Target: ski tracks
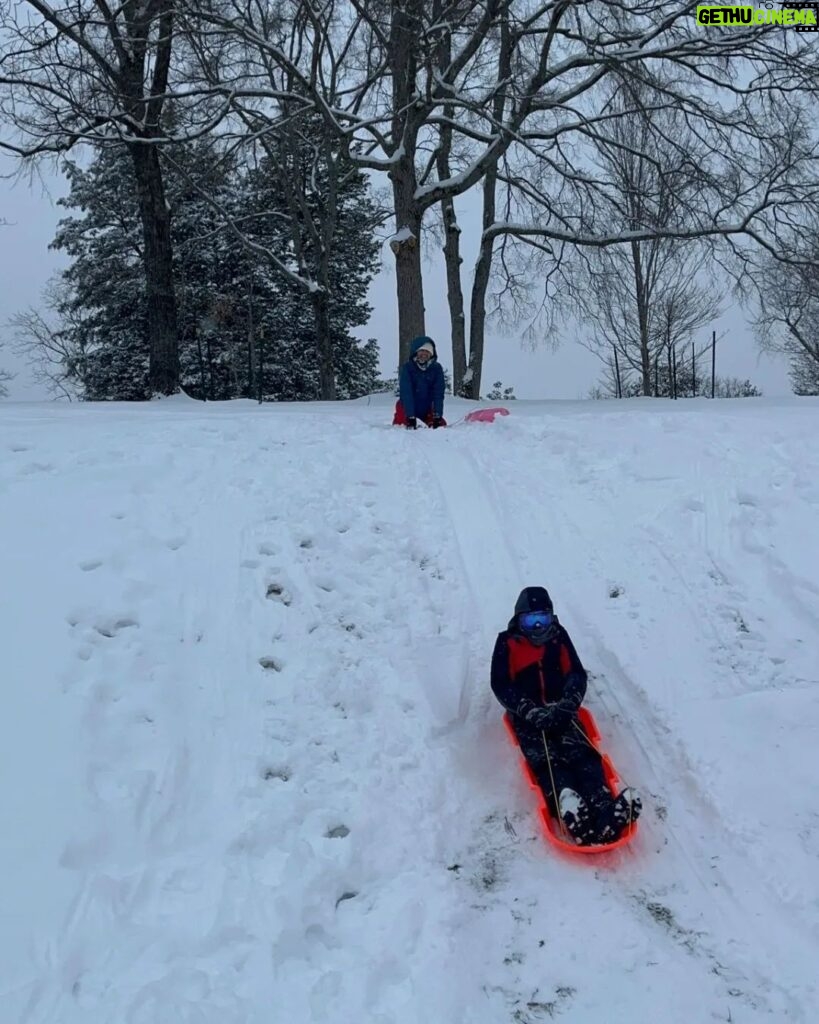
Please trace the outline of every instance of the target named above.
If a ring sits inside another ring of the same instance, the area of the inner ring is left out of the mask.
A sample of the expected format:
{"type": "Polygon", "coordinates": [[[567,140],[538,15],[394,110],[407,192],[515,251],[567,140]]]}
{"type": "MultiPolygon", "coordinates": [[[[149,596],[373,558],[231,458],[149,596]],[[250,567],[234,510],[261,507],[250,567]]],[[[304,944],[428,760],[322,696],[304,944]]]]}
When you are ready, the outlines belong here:
{"type": "MultiPolygon", "coordinates": [[[[468,439],[447,436],[427,458],[435,472],[469,586],[470,616],[482,628],[473,647],[477,665],[473,684],[483,692],[459,741],[481,751],[485,772],[473,772],[492,808],[481,823],[473,820],[471,841],[463,847],[461,870],[472,894],[463,912],[468,954],[480,964],[487,1001],[520,1024],[533,1024],[547,1016],[593,1012],[623,970],[646,984],[646,992],[636,983],[633,998],[611,1012],[611,1020],[648,1019],[656,1010],[653,972],[659,969],[667,978],[688,977],[692,969],[680,961],[679,945],[689,946],[693,935],[673,921],[654,919],[667,941],[653,948],[644,917],[661,907],[643,894],[627,892],[606,869],[629,861],[631,852],[590,865],[555,856],[542,837],[531,797],[521,782],[516,753],[507,745],[488,683],[489,658],[496,633],[504,627],[520,587],[542,582],[545,572],[537,566],[543,545],[537,539],[557,522],[542,509],[530,506],[514,492],[515,508],[510,512],[506,495],[493,483],[492,452],[488,446],[477,458],[471,450],[479,433],[473,431],[468,439]],[[618,923],[592,927],[617,913],[618,923]],[[610,945],[613,933],[620,934],[616,950],[610,945]],[[516,556],[509,538],[514,535],[520,553],[516,556]],[[520,569],[532,565],[529,577],[520,569]],[[575,951],[584,950],[580,965],[575,951]],[[586,966],[595,964],[591,978],[586,966]]],[[[715,972],[704,987],[721,992],[729,1003],[731,978],[718,979],[715,972]]],[[[680,1021],[690,1013],[678,978],[680,1021]]],[[[703,988],[703,968],[695,970],[703,988]]],[[[558,571],[554,566],[547,579],[552,580],[558,571]]],[[[717,961],[706,959],[706,969],[717,961]]]]}
{"type": "MultiPolygon", "coordinates": [[[[794,924],[762,890],[758,870],[726,832],[720,812],[698,780],[698,767],[643,688],[624,669],[612,650],[619,645],[629,650],[628,634],[645,637],[637,610],[630,612],[627,630],[607,645],[600,630],[604,617],[636,608],[630,592],[623,602],[615,565],[633,554],[617,546],[615,525],[625,512],[621,498],[607,483],[615,477],[612,466],[594,459],[572,442],[572,430],[561,425],[545,434],[525,426],[520,431],[536,435],[520,439],[549,464],[548,482],[563,481],[552,489],[522,485],[503,470],[504,443],[476,448],[474,478],[487,481],[487,504],[494,508],[499,547],[511,537],[522,566],[532,566],[542,583],[554,588],[554,597],[594,676],[590,688],[590,704],[601,703],[608,713],[603,722],[604,734],[622,776],[650,793],[637,843],[617,858],[617,873],[608,877],[607,888],[621,898],[624,915],[647,914],[689,958],[702,962],[697,974],[707,971],[717,1001],[793,1021],[805,1020],[814,994],[798,970],[792,971],[787,951],[815,943],[815,936],[794,924]],[[761,960],[743,938],[763,920],[771,931],[770,957],[778,969],[761,960]],[[505,520],[499,509],[512,498],[516,506],[505,520]],[[609,608],[601,591],[607,587],[609,608]]],[[[633,553],[658,590],[672,587],[658,563],[646,558],[644,548],[633,553]]],[[[677,685],[666,668],[665,676],[652,681],[662,692],[677,685]]],[[[456,477],[447,466],[447,479],[456,477]]]]}

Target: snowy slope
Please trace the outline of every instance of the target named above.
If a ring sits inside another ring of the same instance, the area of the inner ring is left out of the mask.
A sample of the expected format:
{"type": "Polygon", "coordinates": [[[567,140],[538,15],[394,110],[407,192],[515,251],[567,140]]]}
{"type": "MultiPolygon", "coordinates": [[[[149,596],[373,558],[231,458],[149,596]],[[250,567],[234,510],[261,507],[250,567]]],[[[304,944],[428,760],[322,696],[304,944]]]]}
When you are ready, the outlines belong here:
{"type": "Polygon", "coordinates": [[[812,400],[707,402],[515,403],[505,421],[416,434],[390,429],[387,400],[323,406],[200,405],[180,398],[149,407],[0,405],[0,564],[4,710],[0,738],[0,872],[0,1024],[419,1024],[744,1022],[816,1021],[819,950],[819,403],[812,400]],[[589,699],[623,778],[643,789],[646,807],[637,841],[626,851],[600,858],[562,858],[545,844],[488,684],[488,655],[522,585],[547,584],[592,676],[589,699]]]}

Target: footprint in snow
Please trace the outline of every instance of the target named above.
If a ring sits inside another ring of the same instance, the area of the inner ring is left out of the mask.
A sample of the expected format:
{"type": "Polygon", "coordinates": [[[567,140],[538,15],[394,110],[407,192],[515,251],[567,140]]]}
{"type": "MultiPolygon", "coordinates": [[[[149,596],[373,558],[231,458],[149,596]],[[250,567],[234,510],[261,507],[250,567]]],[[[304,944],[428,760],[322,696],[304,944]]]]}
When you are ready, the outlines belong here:
{"type": "Polygon", "coordinates": [[[122,618],[114,620],[101,620],[94,624],[93,629],[100,635],[106,638],[111,639],[117,636],[119,632],[125,629],[138,627],[139,624],[137,620],[129,618],[122,618]]]}
{"type": "Polygon", "coordinates": [[[266,598],[270,600],[278,600],[287,607],[291,605],[292,601],[292,597],[288,590],[280,582],[272,582],[267,585],[266,592],[266,598]]]}
{"type": "Polygon", "coordinates": [[[79,568],[84,572],[91,572],[101,567],[103,564],[102,560],[93,559],[91,560],[87,560],[79,563],[79,568]]]}
{"type": "Polygon", "coordinates": [[[702,500],[694,498],[690,498],[683,501],[680,506],[683,511],[700,512],[705,512],[705,505],[702,500]]]}

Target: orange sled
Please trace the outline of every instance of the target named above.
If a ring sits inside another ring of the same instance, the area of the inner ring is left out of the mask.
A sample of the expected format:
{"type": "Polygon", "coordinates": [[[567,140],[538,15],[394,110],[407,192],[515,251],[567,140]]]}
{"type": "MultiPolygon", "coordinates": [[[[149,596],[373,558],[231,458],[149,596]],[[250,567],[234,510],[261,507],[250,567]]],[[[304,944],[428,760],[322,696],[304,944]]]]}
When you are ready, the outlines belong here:
{"type": "MultiPolygon", "coordinates": [[[[538,804],[538,809],[543,822],[545,834],[550,843],[563,850],[575,854],[597,854],[613,850],[626,844],[633,838],[637,831],[637,822],[630,823],[616,840],[610,843],[584,846],[577,845],[563,827],[561,822],[551,814],[545,797],[528,763],[521,756],[521,766],[530,788],[534,791],[538,804]]],[[[622,785],[611,760],[602,750],[600,744],[601,736],[591,712],[586,707],[579,709],[578,716],[580,723],[590,742],[600,754],[606,783],[615,797],[620,791],[622,785]]],[[[509,714],[505,713],[502,720],[514,745],[519,749],[519,745],[509,714]]]]}

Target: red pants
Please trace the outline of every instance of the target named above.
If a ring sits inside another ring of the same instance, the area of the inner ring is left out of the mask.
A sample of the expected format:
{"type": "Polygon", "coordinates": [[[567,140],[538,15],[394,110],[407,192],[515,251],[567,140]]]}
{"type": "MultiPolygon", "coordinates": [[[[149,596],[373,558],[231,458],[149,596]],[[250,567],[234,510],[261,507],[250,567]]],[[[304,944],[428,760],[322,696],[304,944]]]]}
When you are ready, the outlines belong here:
{"type": "MultiPolygon", "coordinates": [[[[407,419],[403,405],[399,398],[396,403],[393,421],[393,425],[406,426],[407,419]]],[[[434,409],[430,409],[422,416],[416,417],[425,422],[428,427],[433,427],[434,409]]]]}

